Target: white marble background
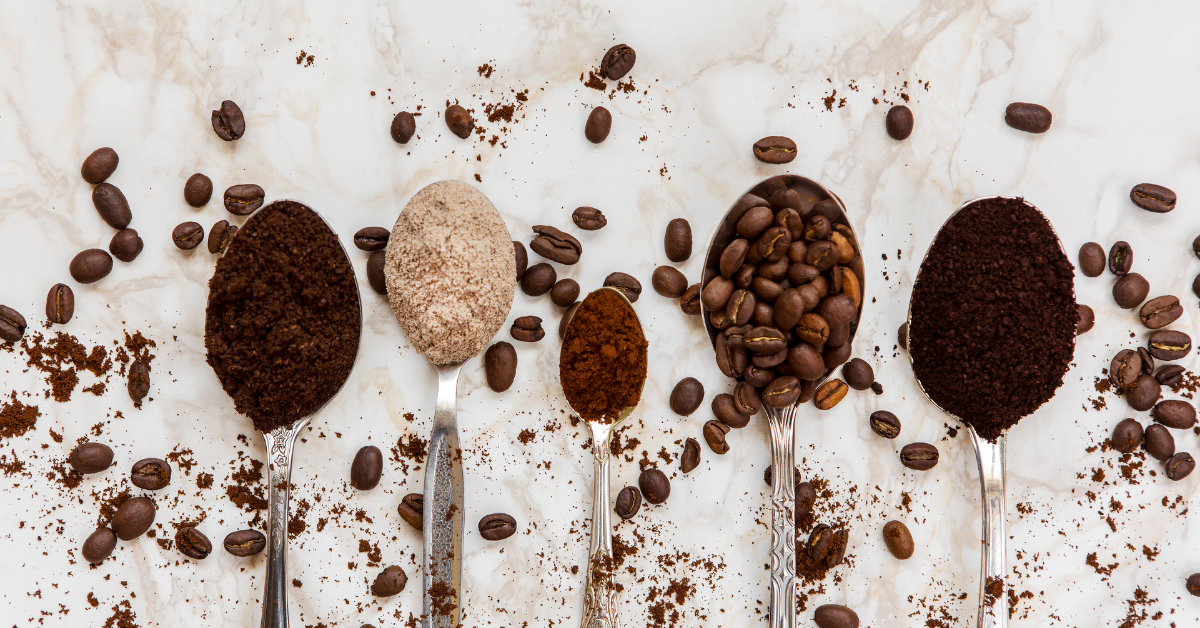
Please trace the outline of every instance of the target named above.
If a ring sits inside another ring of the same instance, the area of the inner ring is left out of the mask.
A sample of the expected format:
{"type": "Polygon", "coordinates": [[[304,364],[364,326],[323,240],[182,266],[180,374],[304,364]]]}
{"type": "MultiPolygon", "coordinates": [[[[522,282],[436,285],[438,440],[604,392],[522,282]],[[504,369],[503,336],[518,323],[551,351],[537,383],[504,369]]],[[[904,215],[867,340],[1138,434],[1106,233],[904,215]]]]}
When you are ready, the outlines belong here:
{"type": "MultiPolygon", "coordinates": [[[[1072,257],[1082,242],[1129,240],[1154,293],[1178,293],[1191,311],[1190,281],[1200,268],[1188,245],[1200,228],[1195,206],[1200,141],[1198,8],[1186,2],[928,2],[441,3],[37,2],[0,1],[0,297],[40,328],[45,294],[79,249],[106,246],[113,231],[98,218],[78,165],[97,146],[115,147],[122,161],[111,179],[128,197],[147,249],[94,286],[75,286],[78,311],[65,330],[94,345],[139,329],[158,342],[150,402],[136,412],[116,377],[103,398],[81,393],[63,405],[39,398],[45,385],[17,354],[0,353],[0,394],[30,392],[43,413],[35,431],[0,444],[0,452],[28,461],[28,474],[5,477],[0,500],[0,623],[99,627],[125,601],[141,626],[257,625],[264,559],[237,559],[220,551],[198,564],[145,538],[119,545],[114,558],[94,570],[80,563],[77,546],[96,524],[94,491],[123,486],[130,462],[188,446],[198,466],[156,495],[162,527],[204,511],[204,530],[215,543],[251,519],[223,496],[240,451],[261,460],[263,447],[203,361],[202,315],[214,259],[202,248],[181,253],[168,240],[175,223],[229,218],[216,199],[200,211],[182,203],[182,182],[194,171],[206,172],[219,190],[236,183],[258,182],[271,198],[299,198],[323,213],[346,242],[360,226],[390,225],[413,192],[436,179],[474,179],[500,210],[515,237],[528,241],[533,223],[570,227],[570,209],[593,204],[610,218],[605,231],[582,234],[584,262],[558,271],[594,289],[611,270],[631,272],[648,287],[667,221],[684,216],[693,224],[697,251],[681,268],[695,280],[711,229],[737,195],[760,179],[786,170],[755,162],[749,146],[763,135],[786,134],[802,148],[787,170],[818,179],[842,196],[866,253],[868,305],[854,352],[875,365],[884,395],[854,394],[830,413],[805,412],[797,438],[807,477],[826,477],[837,495],[820,516],[851,524],[850,559],[807,597],[802,626],[818,603],[843,603],[856,608],[865,626],[972,626],[979,564],[977,475],[966,435],[943,440],[951,423],[915,392],[905,355],[892,350],[918,261],[943,219],[964,200],[987,194],[1024,195],[1051,217],[1072,257]],[[51,465],[99,421],[119,464],[69,492],[44,479],[51,465]],[[481,111],[529,89],[513,124],[480,122],[503,143],[458,140],[440,122],[448,98],[481,111]],[[579,80],[618,41],[636,48],[635,93],[600,94],[579,80]],[[1003,107],[1014,99],[1044,103],[1056,115],[1050,133],[1031,137],[1003,125],[1003,107]],[[1168,185],[1180,194],[1177,211],[1153,216],[1130,205],[1127,190],[1143,180],[1168,185]],[[245,110],[248,133],[233,145],[213,135],[208,112],[228,97],[245,110]],[[902,144],[885,136],[882,116],[903,90],[911,99],[917,130],[902,144]],[[900,445],[918,440],[938,443],[944,458],[930,473],[906,472],[896,458],[900,445]],[[883,549],[879,529],[891,517],[907,521],[920,549],[901,563],[883,549]],[[613,130],[606,143],[593,147],[581,133],[587,109],[601,103],[613,110],[613,130]],[[393,113],[421,106],[417,139],[401,148],[386,133],[393,113]],[[905,422],[897,442],[874,437],[865,417],[885,407],[905,422]],[[213,490],[194,489],[200,471],[215,475],[213,490]]],[[[1134,316],[1112,305],[1107,277],[1077,281],[1079,299],[1097,309],[1097,328],[1080,340],[1075,364],[1057,398],[1011,431],[1008,474],[1011,584],[1018,598],[1013,626],[1186,626],[1200,621],[1200,602],[1185,594],[1183,579],[1200,568],[1197,533],[1186,514],[1198,476],[1173,484],[1143,471],[1137,486],[1119,478],[1112,452],[1090,451],[1129,410],[1120,398],[1092,411],[1093,381],[1113,353],[1145,337],[1134,316]],[[1114,571],[1105,576],[1084,563],[1091,552],[1114,571]]],[[[569,426],[556,380],[558,313],[549,301],[518,295],[511,316],[534,314],[551,321],[546,341],[518,347],[521,363],[514,389],[498,396],[486,388],[478,361],[465,368],[460,406],[467,484],[466,626],[571,626],[579,621],[590,482],[584,429],[569,426]],[[484,543],[472,527],[479,515],[513,513],[523,532],[504,542],[484,543]],[[539,432],[528,446],[515,439],[525,427],[539,432]]],[[[363,495],[347,487],[349,461],[360,446],[427,434],[435,389],[434,371],[407,344],[383,301],[365,284],[365,253],[350,250],[364,293],[365,333],[355,373],[297,451],[296,496],[314,503],[291,553],[291,614],[296,626],[400,626],[420,611],[419,538],[394,512],[401,495],[420,490],[421,474],[389,461],[382,487],[363,495]],[[362,539],[379,544],[385,564],[402,564],[414,581],[394,599],[372,599],[362,539]],[[315,525],[340,504],[366,512],[371,525],[342,514],[318,534],[315,525]]],[[[675,626],[762,625],[767,597],[766,430],[758,420],[732,437],[733,450],[683,477],[672,462],[672,498],[616,528],[621,539],[643,545],[619,577],[622,625],[649,625],[654,593],[687,576],[692,587],[675,626]],[[672,556],[725,564],[715,576],[672,556]]],[[[700,432],[708,410],[681,419],[666,407],[670,387],[683,376],[699,377],[711,396],[726,389],[699,323],[648,290],[637,305],[651,341],[651,378],[628,432],[650,456],[700,432]]],[[[615,464],[613,492],[637,479],[637,463],[615,464]]],[[[1195,450],[1195,435],[1176,433],[1179,450],[1195,450]]],[[[1195,329],[1191,312],[1175,328],[1195,329]]]]}

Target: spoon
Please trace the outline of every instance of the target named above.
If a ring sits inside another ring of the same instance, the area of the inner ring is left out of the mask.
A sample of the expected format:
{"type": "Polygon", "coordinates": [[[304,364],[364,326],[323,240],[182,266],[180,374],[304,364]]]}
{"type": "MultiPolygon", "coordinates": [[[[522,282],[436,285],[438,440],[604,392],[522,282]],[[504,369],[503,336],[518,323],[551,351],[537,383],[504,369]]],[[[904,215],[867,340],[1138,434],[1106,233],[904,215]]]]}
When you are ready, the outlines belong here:
{"type": "MultiPolygon", "coordinates": [[[[593,504],[591,538],[582,624],[583,628],[617,628],[614,601],[611,560],[613,548],[611,532],[610,483],[609,461],[611,453],[610,446],[612,435],[617,426],[632,413],[634,405],[621,410],[616,417],[605,416],[585,420],[592,436],[591,451],[594,463],[593,504]]],[[[606,292],[619,295],[641,333],[640,322],[627,298],[618,290],[606,287],[590,293],[589,298],[597,293],[606,292]]],[[[566,336],[578,307],[572,307],[564,316],[562,327],[566,336]]],[[[645,372],[638,390],[639,399],[645,380],[645,372]]],[[[568,398],[568,402],[577,415],[583,417],[568,398]]]]}
{"type": "MultiPolygon", "coordinates": [[[[770,628],[795,628],[797,621],[795,609],[796,559],[795,487],[793,482],[795,422],[799,407],[812,399],[812,391],[828,378],[834,369],[827,369],[821,377],[813,382],[805,382],[805,391],[796,402],[785,408],[775,408],[764,405],[770,431],[772,455],[772,507],[771,588],[769,614],[770,628]]],[[[764,180],[741,196],[723,218],[712,238],[707,252],[701,286],[718,274],[721,253],[736,237],[736,224],[748,210],[775,195],[794,191],[807,206],[811,207],[814,202],[829,199],[835,203],[836,208],[825,206],[831,224],[850,226],[844,204],[837,196],[815,181],[797,175],[785,174],[764,180]]],[[[865,281],[861,251],[851,230],[849,238],[857,254],[848,267],[859,277],[860,293],[865,281]]],[[[709,310],[702,305],[701,315],[711,342],[715,345],[717,338],[722,332],[712,324],[709,310]]],[[[852,323],[848,342],[852,342],[862,310],[862,300],[852,323]]]]}
{"type": "Polygon", "coordinates": [[[464,500],[463,480],[457,421],[457,386],[461,368],[468,361],[436,366],[438,373],[438,392],[426,463],[422,520],[424,561],[423,580],[423,625],[427,627],[459,627],[462,562],[462,544],[464,517],[461,511],[464,500]]]}

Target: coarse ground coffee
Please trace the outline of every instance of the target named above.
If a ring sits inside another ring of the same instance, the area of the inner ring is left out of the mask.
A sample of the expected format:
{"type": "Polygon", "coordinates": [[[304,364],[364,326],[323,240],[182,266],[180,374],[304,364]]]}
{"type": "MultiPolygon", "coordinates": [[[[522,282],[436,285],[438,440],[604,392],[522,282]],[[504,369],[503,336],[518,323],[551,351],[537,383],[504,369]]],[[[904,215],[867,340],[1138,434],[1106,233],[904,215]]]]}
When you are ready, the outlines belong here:
{"type": "Polygon", "coordinates": [[[1063,251],[1051,226],[1039,210],[1019,198],[990,198],[971,203],[949,219],[939,232],[926,255],[913,288],[908,341],[914,373],[927,394],[937,405],[975,428],[985,439],[992,440],[1054,396],[1073,357],[1078,316],[1073,287],[1073,267],[1063,251]]]}
{"type": "Polygon", "coordinates": [[[560,353],[560,378],[566,397],[572,408],[585,420],[615,421],[623,410],[637,405],[647,373],[647,355],[648,345],[634,311],[628,301],[612,289],[601,289],[591,293],[584,299],[568,324],[560,353]]]}
{"type": "Polygon", "coordinates": [[[252,216],[230,242],[211,279],[205,326],[207,360],[239,412],[251,418],[258,430],[266,432],[312,414],[336,393],[349,375],[357,354],[361,329],[361,308],[356,279],[345,252],[329,226],[310,208],[293,201],[275,201],[252,216]]]}

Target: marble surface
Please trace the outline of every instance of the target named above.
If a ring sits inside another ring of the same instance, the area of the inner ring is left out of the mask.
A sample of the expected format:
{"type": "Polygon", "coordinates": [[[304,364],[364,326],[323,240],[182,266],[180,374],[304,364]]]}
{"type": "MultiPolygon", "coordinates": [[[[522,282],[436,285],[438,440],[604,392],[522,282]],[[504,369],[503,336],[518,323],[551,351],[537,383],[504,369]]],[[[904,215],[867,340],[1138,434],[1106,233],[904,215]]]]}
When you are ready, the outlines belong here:
{"type": "MultiPolygon", "coordinates": [[[[174,224],[230,218],[216,199],[198,211],[184,204],[180,189],[191,172],[206,172],[218,187],[258,182],[271,198],[299,198],[322,213],[346,242],[363,225],[390,225],[413,192],[440,178],[470,180],[498,206],[514,238],[529,241],[532,224],[557,224],[582,239],[583,262],[557,270],[590,290],[617,269],[648,282],[654,266],[665,263],[662,229],[675,216],[692,221],[697,251],[680,269],[695,281],[715,222],[742,190],[785,170],[818,179],[844,199],[866,254],[868,303],[854,353],[873,364],[884,394],[854,393],[831,412],[804,411],[796,439],[804,477],[827,479],[832,496],[818,503],[819,520],[850,525],[849,560],[821,582],[801,583],[804,626],[816,604],[841,603],[855,608],[866,626],[973,626],[980,552],[978,478],[968,437],[915,391],[906,355],[893,347],[920,257],[944,218],[965,200],[989,194],[1023,195],[1049,215],[1071,257],[1085,241],[1129,240],[1155,294],[1181,294],[1189,312],[1174,328],[1196,328],[1190,282],[1200,268],[1188,245],[1200,227],[1194,206],[1200,125],[1191,105],[1200,91],[1194,3],[1042,2],[586,3],[299,3],[176,2],[0,3],[0,298],[43,332],[45,295],[79,249],[106,246],[113,231],[98,218],[78,165],[95,147],[112,146],[122,159],[111,180],[128,196],[146,251],[95,285],[78,286],[76,318],[61,329],[91,346],[139,331],[156,342],[150,401],[136,411],[115,375],[102,396],[77,391],[65,404],[42,397],[48,385],[18,352],[0,352],[0,392],[39,406],[37,429],[0,443],[0,454],[27,467],[1,479],[0,616],[4,625],[100,626],[122,610],[139,626],[257,625],[265,562],[218,552],[198,563],[147,538],[120,543],[114,557],[95,569],[83,564],[77,547],[98,522],[100,496],[125,488],[133,460],[190,449],[169,488],[156,492],[159,537],[194,517],[214,543],[255,518],[225,497],[233,473],[265,453],[248,420],[238,416],[203,358],[203,312],[214,259],[203,248],[181,253],[168,240],[174,224]],[[118,464],[71,490],[47,477],[80,437],[112,444],[118,464]],[[594,91],[580,80],[619,41],[639,54],[626,91],[594,91]],[[1050,106],[1055,126],[1040,137],[1005,127],[1003,107],[1016,99],[1050,106]],[[1179,193],[1179,209],[1155,216],[1131,205],[1128,189],[1147,180],[1179,193]],[[236,144],[219,141],[208,113],[227,97],[241,104],[249,130],[236,144]],[[794,137],[800,156],[785,168],[756,163],[749,146],[772,133],[794,137]],[[893,517],[907,522],[920,549],[904,563],[886,554],[879,529],[893,517]],[[459,141],[440,122],[447,100],[472,108],[487,134],[459,141]],[[943,460],[928,473],[906,471],[897,450],[913,440],[937,443],[943,460]],[[917,128],[905,143],[883,133],[887,105],[907,96],[917,128]],[[613,132],[603,145],[588,144],[581,131],[589,108],[602,103],[614,113],[613,132]],[[876,408],[893,410],[905,425],[896,442],[874,437],[865,420],[876,408]],[[419,107],[418,138],[401,147],[387,136],[392,115],[419,107]],[[573,229],[568,214],[578,204],[602,208],[610,225],[595,234],[573,229]],[[485,119],[488,105],[516,105],[512,121],[485,119]],[[196,487],[201,472],[214,476],[209,490],[196,487]]],[[[1190,626],[1200,620],[1200,602],[1187,595],[1182,580],[1200,569],[1200,543],[1187,515],[1197,476],[1169,483],[1153,459],[1122,476],[1116,454],[1099,447],[1116,421],[1137,414],[1093,385],[1115,350],[1145,341],[1134,314],[1114,307],[1109,275],[1076,281],[1078,294],[1098,315],[1057,398],[1010,431],[1008,465],[1010,583],[1014,626],[1190,626]]],[[[768,572],[767,433],[761,417],[732,435],[732,452],[719,458],[706,448],[700,468],[685,476],[677,470],[682,438],[699,435],[708,407],[685,419],[670,412],[666,399],[676,380],[697,376],[711,395],[727,390],[699,323],[650,291],[637,303],[650,343],[650,381],[622,441],[638,440],[613,467],[614,491],[636,481],[642,459],[672,476],[672,497],[614,529],[619,541],[638,546],[617,577],[622,625],[765,626],[768,572]]],[[[552,333],[537,345],[520,344],[517,383],[503,395],[487,390],[478,359],[464,369],[459,407],[466,479],[465,626],[571,626],[580,620],[592,471],[584,426],[571,426],[557,378],[556,306],[518,293],[510,316],[541,315],[552,333]],[[521,533],[503,542],[484,542],[473,527],[480,516],[501,510],[517,517],[521,533]]],[[[364,339],[353,376],[297,447],[294,498],[310,505],[290,550],[291,614],[295,626],[400,626],[420,613],[419,535],[395,514],[401,496],[421,489],[421,464],[389,453],[382,486],[364,494],[348,487],[348,465],[357,448],[428,436],[436,374],[408,345],[384,301],[365,284],[365,253],[350,249],[364,295],[364,339]],[[402,595],[376,600],[366,588],[386,564],[402,565],[412,579],[402,595]]],[[[1195,450],[1195,435],[1177,431],[1178,449],[1195,450]]]]}

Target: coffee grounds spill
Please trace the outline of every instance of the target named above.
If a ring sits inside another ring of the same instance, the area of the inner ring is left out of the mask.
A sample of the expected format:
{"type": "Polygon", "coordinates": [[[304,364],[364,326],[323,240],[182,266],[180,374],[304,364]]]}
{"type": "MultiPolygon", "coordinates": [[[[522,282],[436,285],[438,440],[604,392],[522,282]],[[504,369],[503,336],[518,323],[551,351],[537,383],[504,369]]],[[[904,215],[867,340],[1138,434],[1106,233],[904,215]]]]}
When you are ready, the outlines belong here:
{"type": "Polygon", "coordinates": [[[591,293],[582,302],[567,327],[560,354],[560,380],[569,404],[583,419],[612,423],[626,409],[637,405],[647,373],[647,357],[648,345],[632,307],[623,297],[611,290],[601,289],[591,293]]]}
{"type": "Polygon", "coordinates": [[[219,261],[211,281],[205,324],[207,360],[239,412],[249,417],[259,431],[268,432],[312,414],[334,396],[349,375],[358,350],[361,327],[361,308],[355,275],[338,238],[315,212],[298,202],[277,200],[252,216],[238,232],[219,261]]]}
{"type": "Polygon", "coordinates": [[[1062,250],[1052,228],[1041,212],[1021,199],[994,198],[974,202],[955,214],[940,230],[923,261],[913,289],[910,316],[909,343],[914,373],[929,397],[944,410],[968,423],[986,440],[995,440],[1002,432],[1049,400],[1060,386],[1073,356],[1078,315],[1073,288],[1074,268],[1062,250]]]}
{"type": "Polygon", "coordinates": [[[37,419],[40,415],[39,407],[26,405],[17,399],[17,394],[14,390],[10,396],[11,400],[0,405],[0,439],[7,439],[23,436],[29,429],[34,429],[37,419]]]}

